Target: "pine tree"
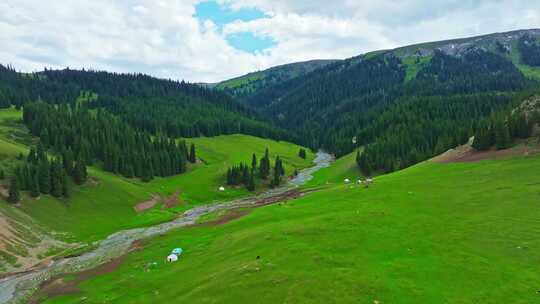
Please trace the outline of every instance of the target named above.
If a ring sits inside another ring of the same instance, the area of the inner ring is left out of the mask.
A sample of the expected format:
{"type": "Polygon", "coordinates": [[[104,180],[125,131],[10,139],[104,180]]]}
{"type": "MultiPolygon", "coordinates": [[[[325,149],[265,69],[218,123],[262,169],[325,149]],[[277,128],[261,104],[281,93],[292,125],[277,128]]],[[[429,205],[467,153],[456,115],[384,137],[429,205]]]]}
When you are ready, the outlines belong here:
{"type": "Polygon", "coordinates": [[[51,194],[56,197],[61,197],[63,194],[63,184],[64,174],[62,165],[60,161],[58,160],[54,160],[51,166],[51,194]]]}
{"type": "Polygon", "coordinates": [[[227,171],[226,177],[226,181],[227,185],[231,185],[233,184],[232,177],[232,170],[230,167],[227,171]]]}
{"type": "Polygon", "coordinates": [[[358,150],[357,155],[357,163],[361,171],[364,176],[370,176],[372,172],[372,167],[369,159],[365,153],[360,153],[358,150]]]}
{"type": "Polygon", "coordinates": [[[189,161],[192,163],[196,163],[196,153],[195,146],[192,142],[190,146],[189,161]]]}
{"type": "Polygon", "coordinates": [[[300,149],[298,154],[300,158],[305,159],[306,159],[306,150],[302,148],[300,149]]]}
{"type": "Polygon", "coordinates": [[[509,147],[510,147],[511,141],[508,127],[506,123],[502,120],[497,120],[495,126],[495,142],[497,149],[505,149],[509,147]]]}
{"type": "Polygon", "coordinates": [[[249,173],[249,181],[247,185],[247,190],[250,191],[254,191],[255,189],[255,183],[254,174],[255,174],[253,170],[250,175],[249,173]]]}
{"type": "Polygon", "coordinates": [[[259,174],[262,179],[266,179],[269,176],[270,172],[270,164],[269,153],[268,148],[266,148],[264,157],[260,159],[259,174]]]}
{"type": "Polygon", "coordinates": [[[12,178],[11,181],[9,189],[8,203],[9,202],[13,204],[14,204],[20,201],[20,193],[18,183],[16,178],[12,178]]]}
{"type": "Polygon", "coordinates": [[[47,157],[43,146],[41,142],[42,141],[38,142],[36,156],[37,154],[37,160],[40,161],[47,160],[47,157]]]}
{"type": "Polygon", "coordinates": [[[39,168],[38,173],[39,171],[39,188],[41,193],[45,194],[49,194],[51,190],[51,185],[50,166],[48,160],[45,159],[40,161],[39,168]]]}
{"type": "Polygon", "coordinates": [[[81,185],[85,183],[87,178],[87,175],[86,166],[84,161],[80,156],[77,161],[73,170],[73,176],[74,180],[77,185],[81,185]]]}
{"type": "Polygon", "coordinates": [[[31,164],[37,164],[38,159],[36,153],[35,148],[33,147],[31,147],[30,151],[27,157],[27,162],[31,164]]]}
{"type": "Polygon", "coordinates": [[[48,130],[46,129],[47,128],[43,129],[39,137],[40,141],[40,143],[44,143],[42,144],[46,147],[50,146],[51,142],[49,136],[48,130]]]}
{"type": "Polygon", "coordinates": [[[129,163],[126,167],[124,176],[128,178],[133,178],[135,174],[134,171],[133,166],[130,164],[129,163]]]}
{"type": "Polygon", "coordinates": [[[247,165],[245,166],[243,166],[242,179],[242,183],[246,185],[250,184],[249,183],[250,177],[249,169],[247,165]]]}
{"type": "Polygon", "coordinates": [[[62,161],[64,169],[67,175],[72,176],[73,174],[73,167],[74,157],[71,148],[66,149],[68,150],[64,150],[64,152],[62,155],[62,161]]]}
{"type": "Polygon", "coordinates": [[[68,177],[65,173],[62,178],[62,196],[66,198],[69,198],[71,195],[71,191],[69,183],[68,177]]]}
{"type": "Polygon", "coordinates": [[[252,173],[253,175],[256,170],[257,168],[257,159],[255,153],[253,153],[252,158],[251,167],[252,173]]]}
{"type": "Polygon", "coordinates": [[[281,179],[284,174],[284,170],[281,161],[281,160],[278,155],[276,158],[274,169],[274,173],[271,185],[272,187],[276,187],[280,185],[281,183],[281,179]]]}
{"type": "Polygon", "coordinates": [[[33,197],[37,197],[40,195],[39,182],[39,177],[38,172],[34,172],[32,179],[30,190],[30,195],[33,197]]]}
{"type": "Polygon", "coordinates": [[[142,178],[143,182],[147,182],[151,181],[154,177],[154,172],[152,162],[150,158],[146,158],[145,162],[144,163],[143,176],[142,178]]]}
{"type": "Polygon", "coordinates": [[[472,146],[474,149],[482,151],[483,150],[487,150],[494,144],[493,139],[493,132],[492,128],[489,123],[485,122],[483,122],[479,127],[477,132],[476,132],[472,146]]]}

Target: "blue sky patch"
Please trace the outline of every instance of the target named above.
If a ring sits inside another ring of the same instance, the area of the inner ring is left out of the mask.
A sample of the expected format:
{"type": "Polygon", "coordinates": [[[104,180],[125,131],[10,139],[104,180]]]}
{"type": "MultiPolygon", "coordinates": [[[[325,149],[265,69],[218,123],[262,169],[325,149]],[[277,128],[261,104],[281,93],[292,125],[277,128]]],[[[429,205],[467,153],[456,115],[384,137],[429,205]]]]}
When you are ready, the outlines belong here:
{"type": "MultiPolygon", "coordinates": [[[[196,10],[195,17],[202,21],[209,20],[216,24],[216,25],[221,33],[225,25],[236,20],[249,21],[268,17],[263,12],[254,8],[244,8],[237,10],[233,10],[227,5],[221,5],[214,1],[205,1],[196,5],[196,10]]],[[[266,49],[276,45],[276,42],[270,38],[260,38],[249,32],[229,34],[225,37],[228,43],[233,47],[240,50],[252,53],[266,49]]]]}
{"type": "Polygon", "coordinates": [[[263,38],[255,36],[252,32],[243,32],[241,33],[235,33],[227,36],[226,39],[229,44],[230,45],[235,48],[246,52],[253,53],[264,50],[276,45],[275,41],[269,37],[263,37],[263,38]]]}
{"type": "Polygon", "coordinates": [[[244,8],[237,10],[233,10],[227,5],[221,5],[214,1],[205,1],[196,5],[196,10],[195,17],[202,21],[206,20],[210,20],[214,22],[218,27],[221,30],[225,24],[230,23],[236,20],[249,21],[264,18],[266,17],[262,11],[252,8],[244,8]]]}

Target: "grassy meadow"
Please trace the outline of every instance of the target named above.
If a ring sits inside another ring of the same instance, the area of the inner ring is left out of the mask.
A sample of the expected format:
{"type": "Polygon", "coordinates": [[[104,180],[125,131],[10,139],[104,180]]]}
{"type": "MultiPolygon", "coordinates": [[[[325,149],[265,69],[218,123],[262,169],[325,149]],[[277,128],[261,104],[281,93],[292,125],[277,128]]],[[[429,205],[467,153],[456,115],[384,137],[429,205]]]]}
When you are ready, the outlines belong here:
{"type": "MultiPolygon", "coordinates": [[[[252,153],[256,153],[258,158],[262,157],[265,149],[269,149],[272,162],[276,155],[281,155],[288,175],[295,170],[310,166],[314,158],[314,154],[310,152],[305,160],[298,157],[299,146],[285,142],[279,142],[243,135],[229,135],[209,138],[197,138],[187,139],[188,143],[194,143],[197,148],[197,154],[202,162],[191,166],[187,173],[167,178],[156,178],[147,184],[135,179],[128,179],[105,172],[96,167],[89,167],[89,181],[83,187],[73,187],[70,199],[57,199],[49,195],[34,199],[25,194],[20,208],[46,227],[59,232],[67,232],[65,239],[69,241],[93,241],[101,239],[118,230],[155,224],[175,218],[179,213],[196,205],[232,199],[249,194],[245,187],[228,188],[223,192],[218,192],[218,187],[224,184],[227,167],[241,163],[251,164],[252,153]],[[179,206],[164,210],[160,204],[139,214],[132,209],[135,204],[149,200],[155,193],[168,197],[179,191],[179,206]]],[[[0,110],[0,154],[8,164],[16,163],[16,157],[21,152],[26,154],[28,147],[24,144],[31,142],[27,132],[20,122],[22,112],[12,109],[0,110]],[[16,135],[24,140],[10,140],[16,135]]],[[[256,189],[261,192],[267,185],[258,184],[256,189]]]]}
{"type": "Polygon", "coordinates": [[[540,263],[540,155],[467,163],[441,164],[425,162],[405,170],[376,178],[375,183],[368,188],[355,185],[345,185],[336,181],[351,174],[350,155],[328,169],[320,170],[312,184],[321,184],[326,179],[335,181],[322,190],[308,194],[301,199],[254,209],[249,214],[219,226],[205,225],[176,230],[164,236],[145,241],[143,250],[130,253],[115,271],[79,283],[80,292],[46,299],[45,303],[102,303],[164,303],[168,302],[219,303],[256,303],[537,303],[540,299],[540,273],[537,268],[540,263]],[[164,259],[171,249],[180,246],[185,250],[178,263],[167,264],[164,259]]]}

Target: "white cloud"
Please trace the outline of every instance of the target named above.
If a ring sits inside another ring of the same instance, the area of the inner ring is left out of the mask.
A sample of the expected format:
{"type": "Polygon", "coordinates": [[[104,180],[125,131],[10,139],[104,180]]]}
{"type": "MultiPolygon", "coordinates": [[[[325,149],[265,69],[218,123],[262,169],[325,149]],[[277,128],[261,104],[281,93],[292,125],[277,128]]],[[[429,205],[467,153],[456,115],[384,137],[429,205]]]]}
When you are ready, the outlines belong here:
{"type": "Polygon", "coordinates": [[[376,1],[344,0],[325,1],[279,0],[218,0],[236,9],[244,7],[258,8],[269,17],[246,22],[238,21],[225,25],[222,34],[211,21],[201,22],[194,17],[196,0],[139,0],[111,1],[107,0],[73,1],[4,0],[0,5],[0,63],[10,63],[24,71],[38,70],[47,67],[95,68],[123,72],[144,72],[155,76],[193,81],[217,81],[278,64],[320,58],[345,58],[369,51],[414,43],[540,26],[540,2],[519,0],[481,1],[380,0],[376,1]],[[227,42],[224,35],[247,31],[259,36],[270,37],[278,43],[273,47],[255,55],[234,49],[227,42]]]}

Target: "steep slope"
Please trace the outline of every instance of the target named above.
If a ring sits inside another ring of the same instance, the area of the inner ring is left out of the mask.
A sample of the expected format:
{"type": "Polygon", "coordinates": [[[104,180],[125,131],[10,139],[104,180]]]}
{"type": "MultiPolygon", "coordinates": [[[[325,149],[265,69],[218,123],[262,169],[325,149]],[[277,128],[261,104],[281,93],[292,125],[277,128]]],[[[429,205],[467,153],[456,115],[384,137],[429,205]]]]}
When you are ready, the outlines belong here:
{"type": "MultiPolygon", "coordinates": [[[[0,180],[0,227],[5,230],[0,231],[0,272],[26,269],[44,258],[71,253],[70,248],[87,245],[119,230],[150,225],[174,219],[185,210],[200,204],[205,204],[238,198],[250,194],[244,187],[228,187],[222,192],[217,189],[225,184],[227,168],[242,162],[250,165],[253,152],[260,159],[268,147],[272,163],[278,154],[283,161],[286,175],[291,175],[295,170],[310,166],[315,155],[308,150],[306,159],[300,158],[297,153],[301,147],[291,143],[274,141],[246,135],[235,134],[214,137],[194,138],[188,140],[189,144],[193,143],[197,147],[198,163],[190,165],[186,173],[168,177],[155,177],[151,182],[143,182],[137,179],[127,178],[104,171],[99,163],[88,168],[89,177],[87,182],[80,186],[73,185],[69,198],[57,198],[50,195],[42,195],[33,199],[26,191],[22,193],[22,199],[16,206],[5,202],[10,178],[0,180]],[[152,201],[152,205],[144,204],[152,201]],[[17,238],[10,237],[17,234],[17,238]]],[[[20,152],[26,157],[29,149],[28,145],[37,139],[30,136],[27,129],[22,123],[22,112],[12,108],[0,110],[0,167],[7,177],[11,177],[14,171],[22,162],[19,158],[20,152]]],[[[257,181],[256,193],[268,188],[265,181],[257,181]]]]}
{"type": "Polygon", "coordinates": [[[50,70],[29,74],[17,73],[13,68],[0,65],[0,109],[14,105],[19,107],[26,103],[40,101],[55,104],[72,104],[83,105],[90,108],[103,108],[121,117],[135,127],[153,133],[159,132],[171,136],[190,137],[240,133],[277,139],[291,139],[290,135],[268,123],[254,112],[233,100],[227,95],[215,90],[206,89],[194,84],[154,78],[143,74],[121,74],[104,72],[79,70],[50,70]]]}
{"type": "MultiPolygon", "coordinates": [[[[296,200],[251,210],[235,216],[229,214],[221,221],[180,230],[144,242],[140,251],[132,252],[99,276],[85,274],[69,276],[70,281],[83,282],[73,286],[79,292],[58,294],[53,287],[50,295],[42,294],[47,303],[77,303],[82,298],[91,303],[107,301],[122,303],[157,301],[210,302],[236,303],[249,301],[256,298],[258,303],[295,302],[322,303],[469,303],[486,301],[496,303],[532,303],[537,301],[540,275],[535,269],[540,259],[540,243],[536,236],[540,229],[538,204],[540,155],[494,161],[490,160],[477,163],[439,164],[426,162],[399,172],[379,177],[368,189],[362,186],[338,184],[296,200]],[[165,258],[171,248],[182,246],[185,252],[177,263],[166,263],[165,258]]],[[[337,176],[348,169],[339,164],[330,175],[337,176]]]]}
{"type": "Polygon", "coordinates": [[[332,63],[337,62],[337,60],[311,60],[313,61],[299,62],[273,67],[266,70],[251,73],[235,78],[221,82],[215,85],[216,88],[225,92],[233,96],[242,101],[247,99],[261,90],[287,81],[299,77],[301,77],[316,70],[332,63]]]}
{"type": "Polygon", "coordinates": [[[540,30],[525,30],[463,39],[421,44],[391,50],[375,52],[330,64],[311,73],[260,90],[246,99],[246,103],[284,128],[297,131],[302,143],[313,147],[322,147],[341,155],[348,153],[360,146],[368,146],[368,153],[380,155],[374,162],[376,169],[391,171],[405,167],[442,152],[449,148],[464,142],[473,134],[479,120],[495,112],[505,109],[526,96],[529,89],[537,88],[539,67],[531,65],[540,49],[537,42],[540,36],[540,30]]]}

